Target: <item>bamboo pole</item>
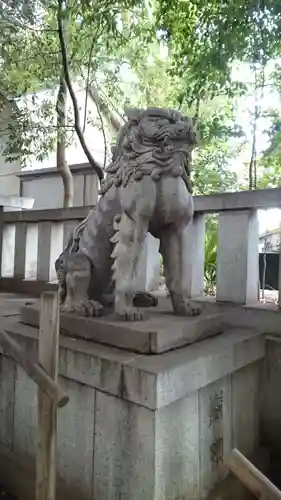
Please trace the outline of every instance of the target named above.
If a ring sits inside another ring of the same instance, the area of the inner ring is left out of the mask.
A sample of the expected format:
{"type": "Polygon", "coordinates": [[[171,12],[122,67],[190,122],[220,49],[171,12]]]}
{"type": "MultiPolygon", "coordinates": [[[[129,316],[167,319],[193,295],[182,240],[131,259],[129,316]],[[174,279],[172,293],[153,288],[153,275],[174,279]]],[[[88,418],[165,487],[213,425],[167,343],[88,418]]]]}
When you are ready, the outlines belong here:
{"type": "Polygon", "coordinates": [[[18,343],[4,330],[0,330],[0,342],[6,352],[15,360],[38,385],[42,391],[46,393],[53,402],[60,407],[65,406],[69,400],[68,396],[66,394],[61,388],[46,372],[41,366],[27,358],[18,343]]]}
{"type": "MultiPolygon", "coordinates": [[[[38,431],[36,473],[36,500],[55,500],[56,486],[56,445],[57,423],[57,407],[51,399],[38,386],[38,431]]],[[[41,295],[40,314],[39,337],[39,349],[38,356],[40,364],[48,374],[56,383],[58,378],[59,326],[59,301],[57,292],[45,292],[41,295]]]]}
{"type": "Polygon", "coordinates": [[[256,498],[264,500],[281,500],[281,491],[267,478],[241,453],[237,449],[233,449],[229,456],[224,461],[225,464],[238,479],[253,493],[256,498]]]}

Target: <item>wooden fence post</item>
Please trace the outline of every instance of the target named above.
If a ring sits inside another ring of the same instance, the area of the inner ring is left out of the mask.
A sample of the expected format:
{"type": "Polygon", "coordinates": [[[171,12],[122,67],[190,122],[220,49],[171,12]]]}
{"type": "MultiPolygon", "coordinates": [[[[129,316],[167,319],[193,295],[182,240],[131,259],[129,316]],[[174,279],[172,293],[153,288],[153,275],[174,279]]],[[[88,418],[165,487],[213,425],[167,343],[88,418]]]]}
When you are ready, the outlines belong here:
{"type": "MultiPolygon", "coordinates": [[[[57,407],[51,399],[39,387],[38,392],[38,434],[37,457],[36,486],[36,500],[54,500],[56,487],[56,463],[55,459],[56,447],[57,415],[57,407]]],[[[39,363],[42,367],[54,381],[57,381],[58,375],[59,326],[59,304],[57,292],[44,292],[41,297],[40,312],[39,339],[39,363]]]]}

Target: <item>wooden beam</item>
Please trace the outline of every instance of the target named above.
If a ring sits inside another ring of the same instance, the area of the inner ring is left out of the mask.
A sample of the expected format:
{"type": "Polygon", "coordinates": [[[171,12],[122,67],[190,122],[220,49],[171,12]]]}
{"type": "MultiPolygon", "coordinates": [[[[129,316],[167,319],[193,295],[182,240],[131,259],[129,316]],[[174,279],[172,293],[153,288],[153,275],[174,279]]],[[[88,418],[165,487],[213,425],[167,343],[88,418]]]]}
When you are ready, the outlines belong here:
{"type": "Polygon", "coordinates": [[[230,469],[233,474],[238,477],[241,482],[253,493],[256,498],[266,500],[281,500],[281,491],[267,478],[241,453],[237,449],[233,449],[229,456],[224,461],[225,465],[230,469]]]}
{"type": "MultiPolygon", "coordinates": [[[[56,444],[57,422],[57,408],[53,401],[38,387],[38,433],[36,471],[36,500],[55,500],[56,480],[56,444]]],[[[41,297],[39,337],[39,362],[47,373],[56,383],[58,376],[59,327],[59,308],[58,293],[54,292],[44,292],[41,297]]]]}
{"type": "Polygon", "coordinates": [[[69,400],[68,396],[66,394],[61,388],[45,371],[41,366],[27,358],[18,343],[4,330],[0,330],[0,342],[3,347],[5,352],[9,354],[26,372],[38,385],[41,389],[53,402],[55,404],[61,407],[65,406],[69,400]]]}

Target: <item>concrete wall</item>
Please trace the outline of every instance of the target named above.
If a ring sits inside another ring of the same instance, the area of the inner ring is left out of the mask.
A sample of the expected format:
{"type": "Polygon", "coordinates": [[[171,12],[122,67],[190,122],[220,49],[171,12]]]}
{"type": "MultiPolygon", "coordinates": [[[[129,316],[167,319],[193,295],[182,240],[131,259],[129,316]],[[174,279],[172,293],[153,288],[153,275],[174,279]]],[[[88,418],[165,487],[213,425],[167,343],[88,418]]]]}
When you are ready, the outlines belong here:
{"type": "Polygon", "coordinates": [[[17,160],[11,163],[5,162],[4,150],[6,149],[7,143],[8,138],[6,130],[11,117],[12,109],[13,105],[9,103],[4,109],[0,115],[0,195],[11,196],[15,196],[19,195],[19,189],[20,183],[18,179],[15,174],[20,171],[21,165],[20,160],[17,160]]]}
{"type": "MultiPolygon", "coordinates": [[[[264,355],[262,336],[240,330],[232,330],[218,337],[162,355],[147,356],[81,341],[61,337],[60,360],[60,382],[70,396],[70,403],[58,412],[58,473],[63,493],[57,498],[112,500],[204,500],[215,484],[227,474],[221,460],[234,446],[247,455],[251,454],[259,445],[260,377],[261,362],[264,355]]],[[[8,357],[0,356],[1,397],[0,402],[0,460],[3,477],[13,492],[20,491],[22,500],[35,498],[33,488],[26,489],[28,461],[33,462],[36,450],[37,388],[22,370],[8,357]],[[20,480],[9,483],[9,460],[14,463],[14,472],[20,480]]],[[[36,329],[17,325],[7,329],[32,358],[37,356],[36,329]]]]}
{"type": "Polygon", "coordinates": [[[280,244],[281,236],[280,232],[275,232],[269,233],[265,236],[260,237],[259,241],[260,241],[261,250],[259,251],[264,252],[265,250],[265,244],[266,246],[266,251],[269,252],[279,252],[280,248],[280,244]]]}
{"type": "MultiPolygon", "coordinates": [[[[22,172],[19,177],[21,182],[21,196],[34,198],[34,209],[62,208],[63,204],[63,199],[64,195],[62,179],[58,174],[56,169],[40,169],[42,170],[32,172],[28,171],[22,172]]],[[[90,206],[95,204],[98,198],[98,179],[89,164],[74,165],[71,169],[73,174],[74,184],[74,206],[90,206]]]]}

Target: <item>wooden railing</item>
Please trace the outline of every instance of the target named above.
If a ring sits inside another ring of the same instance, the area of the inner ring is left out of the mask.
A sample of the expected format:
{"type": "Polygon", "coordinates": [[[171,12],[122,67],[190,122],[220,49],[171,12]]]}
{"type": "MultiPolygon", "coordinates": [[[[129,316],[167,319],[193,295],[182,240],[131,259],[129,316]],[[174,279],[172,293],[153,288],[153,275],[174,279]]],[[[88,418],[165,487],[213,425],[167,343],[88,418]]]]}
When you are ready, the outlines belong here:
{"type": "MultiPolygon", "coordinates": [[[[195,212],[193,224],[188,228],[190,245],[187,251],[187,260],[185,272],[187,289],[191,297],[198,297],[204,293],[204,264],[205,214],[218,213],[218,240],[216,296],[217,301],[244,304],[256,303],[258,299],[259,274],[258,269],[258,228],[257,213],[258,209],[281,208],[281,189],[272,189],[220,194],[194,197],[195,212]]],[[[88,213],[89,207],[66,209],[32,210],[20,212],[2,212],[0,219],[1,277],[0,284],[2,291],[9,284],[9,291],[13,282],[13,291],[23,291],[24,285],[33,283],[33,293],[38,283],[48,283],[56,279],[54,263],[66,242],[70,232],[88,213]]]]}

